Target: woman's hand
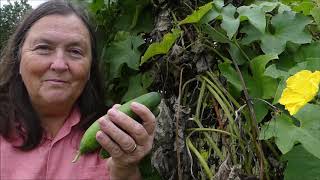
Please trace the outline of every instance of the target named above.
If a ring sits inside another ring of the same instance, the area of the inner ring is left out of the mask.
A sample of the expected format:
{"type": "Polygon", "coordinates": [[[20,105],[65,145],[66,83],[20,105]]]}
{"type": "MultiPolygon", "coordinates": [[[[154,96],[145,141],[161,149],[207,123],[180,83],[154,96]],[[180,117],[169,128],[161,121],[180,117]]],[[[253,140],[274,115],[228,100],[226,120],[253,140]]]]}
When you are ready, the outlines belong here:
{"type": "Polygon", "coordinates": [[[117,110],[117,106],[115,106],[109,110],[107,114],[104,118],[100,118],[99,121],[101,131],[97,132],[97,140],[105,150],[107,150],[111,156],[107,161],[110,173],[111,179],[141,179],[139,170],[138,165],[141,159],[149,153],[152,147],[153,143],[155,127],[155,117],[151,111],[148,108],[141,104],[135,102],[131,104],[131,109],[142,119],[142,125],[135,120],[120,111],[117,110]]]}

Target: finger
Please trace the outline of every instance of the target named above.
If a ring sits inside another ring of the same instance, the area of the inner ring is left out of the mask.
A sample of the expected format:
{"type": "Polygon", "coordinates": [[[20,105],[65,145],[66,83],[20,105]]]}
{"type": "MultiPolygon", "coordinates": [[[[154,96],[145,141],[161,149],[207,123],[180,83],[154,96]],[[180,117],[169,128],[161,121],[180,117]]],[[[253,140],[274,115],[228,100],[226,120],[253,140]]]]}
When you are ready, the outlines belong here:
{"type": "Polygon", "coordinates": [[[120,157],[124,155],[125,153],[110,137],[101,131],[98,131],[96,134],[96,138],[99,143],[102,147],[103,148],[111,155],[109,156],[116,157],[120,157]]]}
{"type": "Polygon", "coordinates": [[[133,138],[131,137],[121,129],[118,127],[111,121],[107,118],[102,118],[98,120],[100,125],[100,129],[107,135],[116,143],[121,147],[121,149],[125,151],[126,152],[131,152],[134,147],[136,144],[133,138]]]}
{"type": "Polygon", "coordinates": [[[142,119],[143,123],[142,123],[144,127],[150,136],[151,135],[154,133],[155,127],[155,117],[153,113],[145,106],[142,104],[136,102],[132,102],[134,103],[131,103],[131,109],[142,119]]]}
{"type": "Polygon", "coordinates": [[[108,114],[109,119],[115,124],[126,132],[135,140],[137,144],[142,145],[146,142],[149,136],[149,135],[145,128],[139,123],[124,113],[115,109],[110,109],[107,114],[108,114]]]}
{"type": "Polygon", "coordinates": [[[112,108],[118,109],[121,105],[119,104],[114,104],[112,108]]]}

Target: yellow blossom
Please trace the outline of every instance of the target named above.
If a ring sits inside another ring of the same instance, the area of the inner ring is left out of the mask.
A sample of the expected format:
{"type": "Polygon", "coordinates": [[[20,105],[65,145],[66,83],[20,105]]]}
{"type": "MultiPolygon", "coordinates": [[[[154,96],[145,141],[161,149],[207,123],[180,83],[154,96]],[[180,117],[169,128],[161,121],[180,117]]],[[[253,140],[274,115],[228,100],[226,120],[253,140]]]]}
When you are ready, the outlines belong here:
{"type": "Polygon", "coordinates": [[[293,115],[298,112],[299,109],[301,108],[315,97],[319,89],[320,77],[320,71],[316,71],[313,73],[307,70],[303,70],[288,78],[286,82],[286,87],[283,92],[279,101],[280,104],[285,105],[285,109],[287,109],[291,115],[293,115]]]}

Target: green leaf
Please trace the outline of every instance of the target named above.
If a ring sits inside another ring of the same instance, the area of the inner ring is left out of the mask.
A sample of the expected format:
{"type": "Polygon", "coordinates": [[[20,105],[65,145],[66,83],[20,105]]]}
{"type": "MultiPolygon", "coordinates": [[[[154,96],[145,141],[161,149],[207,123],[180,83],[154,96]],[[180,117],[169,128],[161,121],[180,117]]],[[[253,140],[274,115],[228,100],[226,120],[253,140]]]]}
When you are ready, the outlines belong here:
{"type": "Polygon", "coordinates": [[[147,62],[147,60],[156,55],[162,54],[166,54],[171,48],[175,42],[180,36],[182,32],[182,31],[178,29],[174,29],[173,28],[172,33],[168,33],[164,35],[163,40],[160,42],[156,42],[151,44],[148,48],[143,56],[142,56],[140,65],[146,62],[147,62]]]}
{"type": "Polygon", "coordinates": [[[196,10],[190,15],[189,14],[186,18],[179,22],[179,25],[187,24],[192,23],[198,23],[202,18],[204,16],[212,9],[212,2],[210,2],[200,7],[196,10]]]}
{"type": "Polygon", "coordinates": [[[314,19],[317,25],[318,25],[318,29],[320,25],[320,7],[316,7],[312,9],[310,13],[314,19]]]}
{"type": "Polygon", "coordinates": [[[282,160],[284,160],[288,161],[284,174],[284,180],[320,180],[320,159],[311,154],[307,151],[301,145],[297,145],[289,152],[281,157],[282,160]]]}
{"type": "Polygon", "coordinates": [[[261,98],[265,99],[269,99],[273,97],[278,85],[277,81],[272,78],[269,77],[264,75],[265,71],[265,67],[267,64],[269,62],[274,59],[278,59],[278,56],[275,54],[265,54],[267,55],[262,55],[255,57],[252,61],[251,59],[250,65],[253,76],[253,80],[255,81],[255,87],[260,89],[262,94],[261,98]]]}
{"type": "MultiPolygon", "coordinates": [[[[264,55],[258,56],[251,61],[250,63],[252,74],[251,76],[248,72],[248,70],[245,66],[241,71],[241,72],[248,90],[251,97],[267,99],[269,99],[273,97],[278,85],[278,81],[270,77],[264,75],[265,69],[266,64],[273,59],[278,59],[277,55],[273,54],[266,54],[268,55],[264,55]]],[[[221,73],[225,78],[226,76],[227,81],[233,85],[237,88],[237,90],[241,91],[243,90],[241,82],[238,74],[235,70],[231,65],[230,63],[222,63],[220,64],[219,65],[219,69],[221,73]]]]}
{"type": "Polygon", "coordinates": [[[248,19],[251,24],[261,32],[265,32],[266,22],[265,13],[260,6],[250,5],[252,6],[242,6],[237,9],[238,13],[239,13],[240,19],[241,21],[246,20],[248,19]]]}
{"type": "Polygon", "coordinates": [[[305,15],[308,16],[306,15],[311,15],[311,11],[314,7],[315,5],[316,4],[310,1],[304,1],[306,2],[301,2],[297,4],[297,5],[292,8],[293,10],[297,12],[301,12],[305,15]]]}
{"type": "Polygon", "coordinates": [[[141,175],[144,180],[161,180],[161,176],[160,175],[154,167],[152,166],[151,161],[151,154],[148,154],[147,156],[143,158],[139,165],[139,170],[140,168],[141,175]]]}
{"type": "Polygon", "coordinates": [[[257,3],[260,8],[261,6],[262,11],[266,12],[270,12],[274,10],[276,8],[278,8],[278,13],[283,13],[285,11],[291,11],[291,8],[288,6],[279,2],[267,2],[263,1],[259,2],[259,0],[257,3]]]}
{"type": "Polygon", "coordinates": [[[272,104],[277,104],[279,100],[281,97],[282,93],[286,86],[286,81],[287,77],[283,77],[283,79],[282,77],[279,83],[275,94],[274,97],[272,104]]]}
{"type": "Polygon", "coordinates": [[[232,58],[233,59],[237,61],[235,62],[239,65],[241,65],[245,63],[246,61],[247,63],[247,60],[243,55],[238,47],[233,43],[229,43],[230,48],[228,49],[229,53],[232,58]]]}
{"type": "Polygon", "coordinates": [[[297,62],[301,62],[305,61],[309,58],[320,58],[320,54],[319,52],[320,46],[320,42],[314,42],[300,47],[296,53],[295,53],[294,57],[294,61],[297,62]]]}
{"type": "Polygon", "coordinates": [[[142,30],[142,32],[148,31],[151,25],[152,27],[152,20],[152,15],[150,18],[150,13],[147,12],[149,11],[145,11],[145,9],[149,4],[150,6],[150,0],[134,0],[136,1],[128,0],[120,0],[122,1],[118,1],[119,6],[118,4],[119,9],[121,12],[117,18],[114,25],[117,30],[134,32],[135,34],[140,31],[137,30],[142,30]]]}
{"type": "Polygon", "coordinates": [[[230,41],[227,37],[224,30],[218,28],[214,28],[210,25],[208,24],[204,24],[200,27],[202,27],[203,32],[207,33],[210,38],[214,41],[222,43],[228,43],[230,41]]]}
{"type": "Polygon", "coordinates": [[[237,31],[239,27],[240,23],[240,19],[239,18],[235,18],[236,9],[232,4],[228,4],[227,6],[223,8],[221,13],[222,19],[221,27],[227,32],[227,35],[229,39],[233,39],[232,38],[237,31]]]}
{"type": "Polygon", "coordinates": [[[278,58],[277,54],[264,54],[266,55],[262,55],[258,56],[251,60],[250,65],[251,65],[251,69],[253,73],[254,76],[263,76],[263,75],[265,71],[265,67],[267,64],[269,62],[274,59],[278,59],[278,58]]]}
{"type": "Polygon", "coordinates": [[[127,92],[125,94],[122,98],[121,102],[127,102],[129,100],[139,96],[148,92],[146,88],[143,85],[142,79],[142,75],[141,74],[137,74],[129,77],[129,84],[127,92]]]}
{"type": "Polygon", "coordinates": [[[156,75],[151,71],[143,73],[141,79],[142,87],[146,89],[146,88],[150,87],[150,86],[153,82],[155,78],[156,75]]]}
{"type": "Polygon", "coordinates": [[[222,0],[217,0],[213,1],[212,7],[202,18],[199,22],[200,24],[204,24],[208,23],[213,20],[217,18],[220,19],[221,19],[220,14],[221,16],[221,11],[224,5],[224,1],[222,0]]]}
{"type": "Polygon", "coordinates": [[[291,118],[285,114],[281,113],[281,114],[274,117],[271,121],[264,124],[260,132],[259,139],[264,140],[269,139],[273,137],[275,137],[275,141],[280,151],[284,154],[288,152],[293,148],[294,144],[296,141],[296,129],[299,128],[295,126],[291,118]]]}
{"type": "Polygon", "coordinates": [[[267,54],[270,53],[278,54],[282,53],[285,49],[287,42],[292,42],[297,44],[301,44],[310,43],[312,39],[311,35],[305,31],[305,26],[311,23],[311,19],[301,14],[296,14],[292,12],[285,11],[284,13],[278,14],[272,18],[271,23],[274,28],[274,33],[267,31],[266,33],[262,33],[253,26],[250,25],[245,27],[240,31],[248,35],[241,41],[245,44],[248,44],[252,42],[257,40],[261,41],[261,48],[263,52],[267,54]]]}
{"type": "Polygon", "coordinates": [[[301,108],[295,116],[300,122],[300,126],[296,126],[292,119],[287,115],[283,113],[277,116],[272,120],[264,125],[263,126],[260,133],[260,139],[270,139],[271,137],[275,137],[276,144],[282,153],[284,154],[288,152],[293,148],[294,144],[298,142],[301,143],[306,150],[318,158],[320,158],[320,125],[319,121],[320,117],[319,110],[320,112],[320,105],[308,104],[301,108]]]}
{"type": "Polygon", "coordinates": [[[235,71],[230,63],[220,63],[218,66],[221,73],[227,80],[229,82],[239,91],[242,91],[243,88],[242,87],[240,79],[236,71],[235,71]]]}
{"type": "Polygon", "coordinates": [[[288,76],[289,73],[286,71],[281,70],[276,67],[276,64],[271,64],[273,65],[268,66],[265,71],[264,75],[267,76],[271,77],[275,79],[283,77],[288,76]]]}
{"type": "Polygon", "coordinates": [[[104,0],[93,0],[89,5],[90,10],[94,13],[96,13],[101,9],[104,7],[105,7],[104,0]]]}
{"type": "Polygon", "coordinates": [[[254,99],[253,102],[253,108],[255,112],[256,116],[256,119],[258,123],[260,123],[268,113],[268,105],[264,102],[263,101],[254,99]]]}
{"type": "Polygon", "coordinates": [[[204,24],[208,23],[213,20],[217,18],[218,16],[219,18],[220,13],[214,8],[213,8],[209,10],[202,18],[199,22],[200,24],[204,24]]]}
{"type": "Polygon", "coordinates": [[[220,12],[224,6],[224,0],[214,0],[213,3],[213,4],[215,8],[216,9],[220,12]]]}
{"type": "Polygon", "coordinates": [[[138,49],[138,47],[144,43],[144,40],[139,36],[132,36],[127,33],[120,33],[123,35],[117,36],[120,40],[112,42],[106,51],[106,62],[110,64],[109,77],[110,79],[120,77],[122,67],[125,63],[130,68],[134,70],[138,70],[139,68],[139,63],[141,54],[138,49]]]}

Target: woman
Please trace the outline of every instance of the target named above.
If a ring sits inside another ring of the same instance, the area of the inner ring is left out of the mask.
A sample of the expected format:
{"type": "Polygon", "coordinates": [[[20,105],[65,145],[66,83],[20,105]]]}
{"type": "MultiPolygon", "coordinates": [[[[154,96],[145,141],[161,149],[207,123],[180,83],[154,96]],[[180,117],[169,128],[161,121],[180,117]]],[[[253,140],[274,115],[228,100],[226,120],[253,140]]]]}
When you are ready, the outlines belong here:
{"type": "Polygon", "coordinates": [[[151,150],[154,136],[155,124],[155,116],[144,106],[137,103],[132,103],[132,109],[144,122],[140,124],[113,107],[106,114],[103,102],[103,88],[98,69],[98,62],[93,32],[88,23],[88,19],[82,10],[65,1],[50,1],[41,5],[27,16],[10,39],[0,62],[0,175],[0,179],[136,179],[141,179],[137,163],[151,150]],[[71,163],[79,146],[80,140],[86,128],[98,119],[101,129],[96,136],[99,143],[110,153],[111,157],[106,160],[100,159],[98,152],[82,156],[76,163],[71,163]]]}

